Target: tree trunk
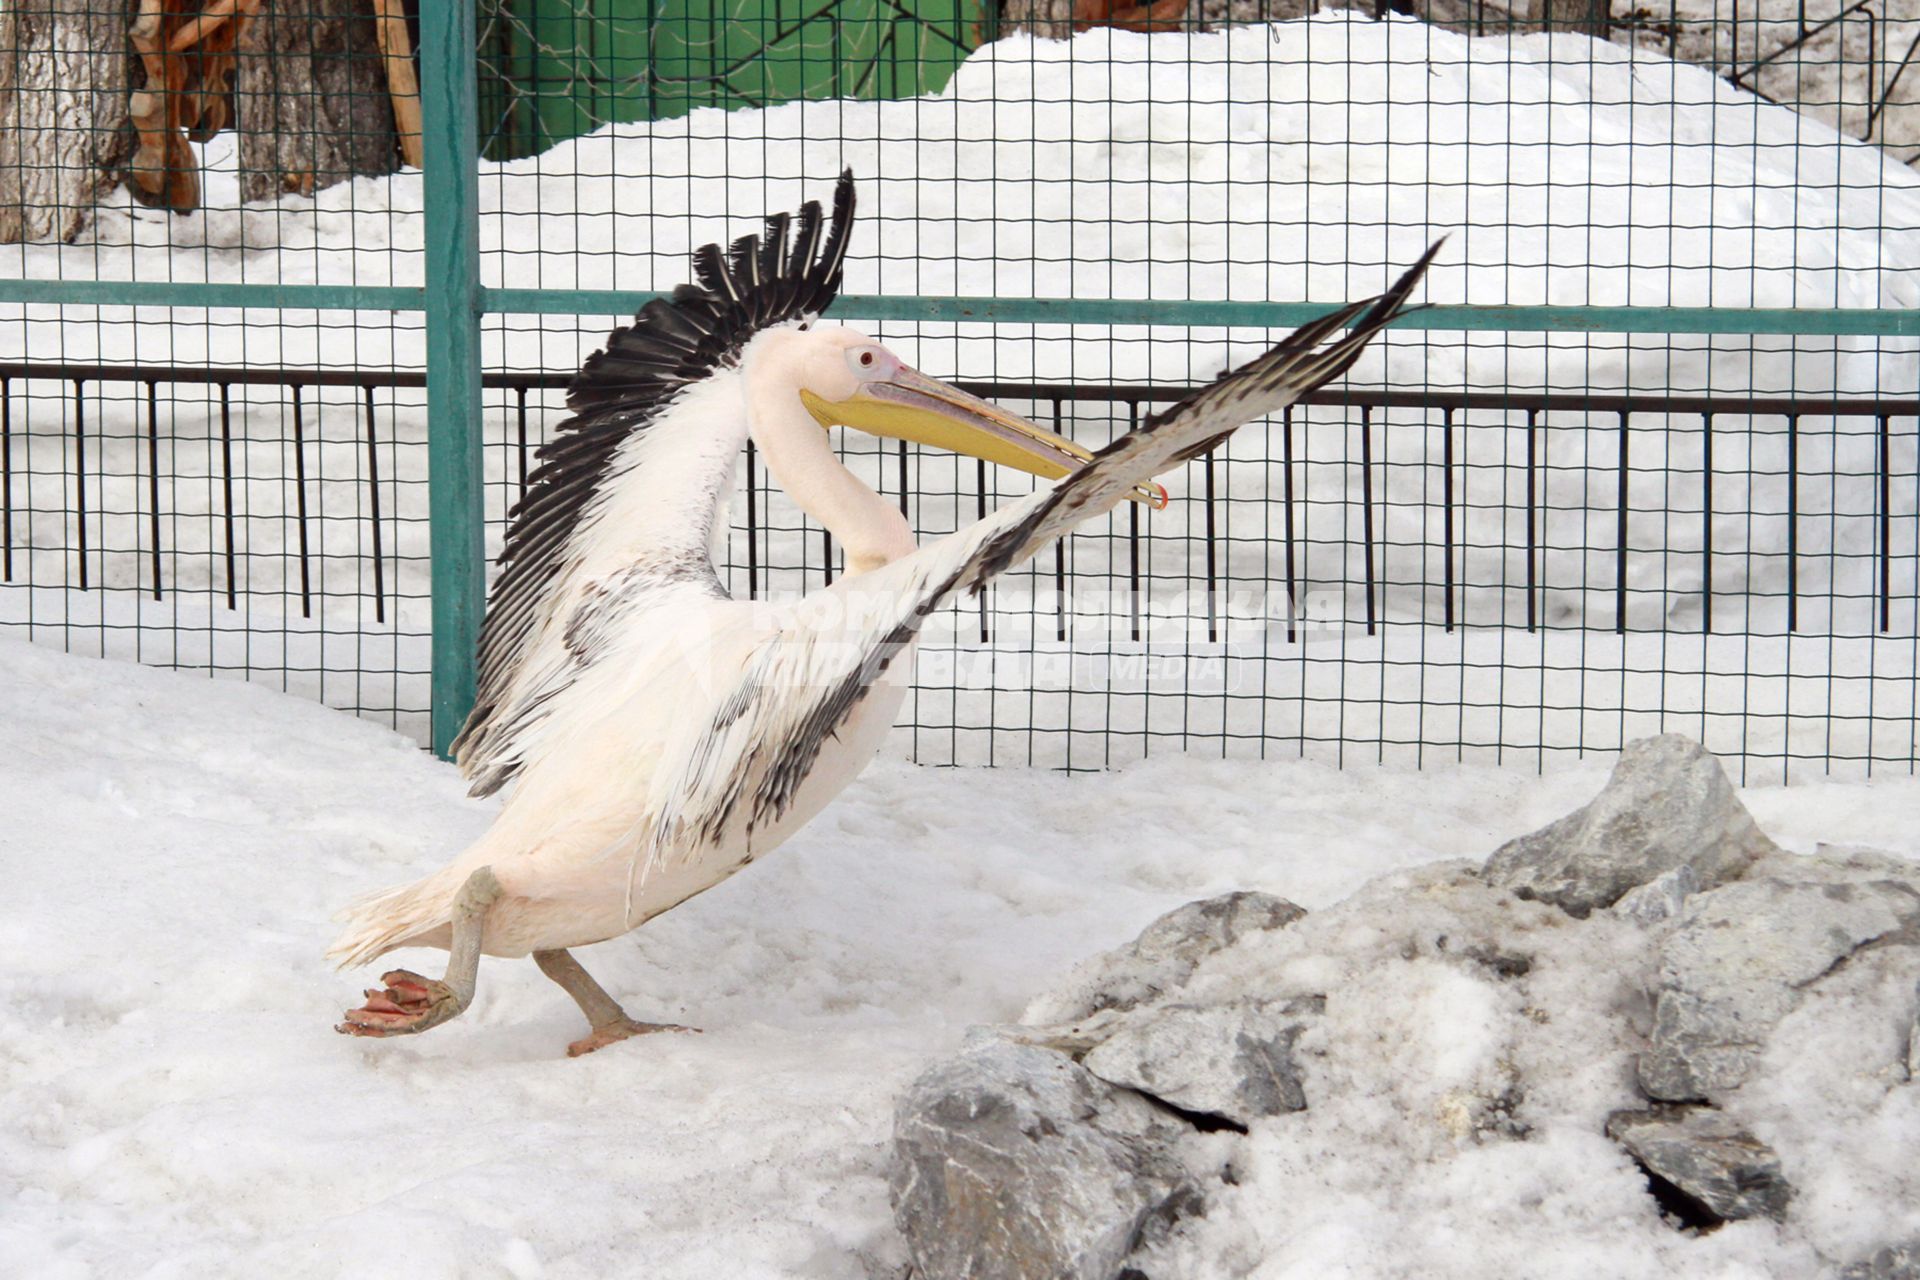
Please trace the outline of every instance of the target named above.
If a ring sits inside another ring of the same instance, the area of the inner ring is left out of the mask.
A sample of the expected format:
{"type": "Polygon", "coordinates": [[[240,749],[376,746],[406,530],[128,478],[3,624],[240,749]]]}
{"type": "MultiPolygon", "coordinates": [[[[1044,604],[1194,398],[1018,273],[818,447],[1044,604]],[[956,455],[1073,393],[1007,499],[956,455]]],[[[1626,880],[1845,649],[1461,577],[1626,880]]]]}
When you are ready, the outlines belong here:
{"type": "Polygon", "coordinates": [[[1010,33],[1028,32],[1038,37],[1058,39],[1069,39],[1073,34],[1076,5],[1074,0],[1007,0],[1004,13],[1005,32],[1010,33]]]}
{"type": "Polygon", "coordinates": [[[127,6],[98,0],[36,0],[31,6],[0,2],[0,242],[73,239],[96,200],[119,182],[118,166],[131,151],[128,112],[127,6]]]}
{"type": "Polygon", "coordinates": [[[385,60],[378,41],[373,7],[364,0],[267,0],[241,36],[234,93],[238,103],[239,169],[242,199],[268,199],[284,192],[312,193],[355,176],[388,174],[398,168],[397,141],[385,60]]]}
{"type": "Polygon", "coordinates": [[[1610,23],[1610,0],[1532,0],[1532,17],[1544,31],[1558,31],[1585,34],[1598,39],[1607,39],[1610,23]]]}

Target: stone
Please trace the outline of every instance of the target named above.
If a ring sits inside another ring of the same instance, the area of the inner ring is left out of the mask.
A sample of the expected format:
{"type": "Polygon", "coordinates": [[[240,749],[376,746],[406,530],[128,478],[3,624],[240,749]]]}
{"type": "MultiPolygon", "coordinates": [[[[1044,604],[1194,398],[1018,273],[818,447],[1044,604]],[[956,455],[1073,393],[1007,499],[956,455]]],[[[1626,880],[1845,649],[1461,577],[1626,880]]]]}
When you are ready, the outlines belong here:
{"type": "Polygon", "coordinates": [[[1130,943],[1092,958],[1077,969],[1065,986],[1036,1000],[1022,1020],[1030,1024],[1074,1024],[1106,1010],[1126,1011],[1177,991],[1205,958],[1254,933],[1282,928],[1305,916],[1305,909],[1274,895],[1253,891],[1237,891],[1180,906],[1152,922],[1130,943]]]}
{"type": "Polygon", "coordinates": [[[1491,944],[1476,944],[1469,946],[1460,953],[1463,957],[1484,969],[1495,978],[1504,981],[1524,977],[1532,971],[1533,963],[1532,957],[1521,953],[1501,950],[1491,944]]]}
{"type": "Polygon", "coordinates": [[[1678,927],[1663,941],[1650,1045],[1639,1061],[1639,1083],[1650,1098],[1671,1101],[1714,1099],[1748,1080],[1775,1025],[1800,1002],[1801,992],[1861,947],[1920,922],[1920,893],[1898,881],[1789,881],[1770,877],[1731,884],[1693,897],[1678,927]]]}
{"type": "Polygon", "coordinates": [[[1776,1153],[1725,1114],[1703,1108],[1659,1107],[1650,1110],[1613,1112],[1606,1123],[1606,1134],[1626,1148],[1651,1175],[1677,1190],[1705,1225],[1762,1216],[1782,1220],[1793,1191],[1784,1177],[1776,1153]]]}
{"type": "MultiPolygon", "coordinates": [[[[1902,880],[1920,889],[1920,866],[1911,857],[1868,846],[1819,841],[1811,855],[1784,854],[1788,866],[1815,866],[1819,879],[1902,880]]],[[[1765,874],[1780,874],[1773,867],[1761,868],[1765,874]]]]}
{"type": "Polygon", "coordinates": [[[1107,1040],[1127,1022],[1129,1013],[1105,1008],[1073,1023],[1027,1024],[1001,1024],[971,1029],[967,1039],[990,1036],[1012,1042],[1042,1047],[1079,1059],[1088,1051],[1107,1040]]]}
{"type": "Polygon", "coordinates": [[[1663,923],[1678,916],[1687,899],[1700,890],[1699,877],[1690,864],[1684,864],[1626,892],[1610,909],[1616,914],[1644,925],[1663,923]]]}
{"type": "Polygon", "coordinates": [[[1292,1047],[1310,1018],[1324,1010],[1324,998],[1306,997],[1283,1002],[1245,1000],[1219,1006],[1161,1005],[1137,1012],[1081,1060],[1086,1069],[1109,1083],[1137,1090],[1184,1112],[1218,1117],[1244,1129],[1254,1120],[1307,1108],[1307,1099],[1292,1047]]]}
{"type": "Polygon", "coordinates": [[[1905,1065],[1909,1081],[1920,1081],[1920,982],[1916,982],[1915,1007],[1909,1023],[1905,1065]]]}
{"type": "Polygon", "coordinates": [[[1902,1242],[1882,1247],[1866,1258],[1851,1264],[1840,1271],[1838,1280],[1920,1280],[1920,1236],[1902,1242]]]}
{"type": "Polygon", "coordinates": [[[1490,857],[1481,872],[1487,881],[1525,898],[1551,902],[1579,918],[1615,903],[1627,892],[1683,865],[1691,867],[1701,888],[1710,888],[1739,877],[1756,859],[1779,851],[1743,807],[1716,758],[1691,739],[1672,734],[1635,741],[1625,748],[1605,788],[1588,806],[1542,829],[1507,842],[1490,857]]]}
{"type": "Polygon", "coordinates": [[[1201,1211],[1199,1187],[1171,1149],[1186,1127],[1136,1095],[1106,1084],[1061,1054],[988,1036],[922,1074],[896,1108],[889,1180],[895,1221],[906,1241],[916,1276],[927,1280],[1021,1280],[1026,1277],[1113,1280],[1131,1252],[1181,1216],[1201,1211]]]}

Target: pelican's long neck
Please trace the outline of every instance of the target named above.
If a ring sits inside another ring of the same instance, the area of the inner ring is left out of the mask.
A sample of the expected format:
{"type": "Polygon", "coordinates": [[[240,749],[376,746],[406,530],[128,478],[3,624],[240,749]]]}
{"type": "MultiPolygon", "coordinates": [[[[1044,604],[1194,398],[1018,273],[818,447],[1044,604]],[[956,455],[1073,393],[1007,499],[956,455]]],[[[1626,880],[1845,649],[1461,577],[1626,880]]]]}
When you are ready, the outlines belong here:
{"type": "Polygon", "coordinates": [[[870,572],[916,551],[909,524],[897,508],[860,480],[835,457],[827,433],[806,411],[795,390],[759,385],[750,378],[747,391],[754,438],[773,477],[802,510],[825,527],[844,549],[850,576],[870,572]]]}

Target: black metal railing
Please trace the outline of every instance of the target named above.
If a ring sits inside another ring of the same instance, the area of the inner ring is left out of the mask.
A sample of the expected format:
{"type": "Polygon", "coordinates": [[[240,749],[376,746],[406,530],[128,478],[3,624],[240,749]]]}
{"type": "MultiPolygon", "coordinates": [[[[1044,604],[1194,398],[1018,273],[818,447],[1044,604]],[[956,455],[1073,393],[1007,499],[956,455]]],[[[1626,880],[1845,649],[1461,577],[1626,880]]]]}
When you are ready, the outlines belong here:
{"type": "MultiPolygon", "coordinates": [[[[996,598],[961,602],[944,644],[1038,661],[1060,645],[1108,665],[1046,682],[993,667],[980,712],[961,712],[970,687],[955,674],[922,683],[906,727],[920,759],[1058,762],[1142,754],[1161,741],[1238,755],[1368,746],[1511,753],[1513,671],[1538,681],[1536,759],[1609,748],[1633,726],[1697,718],[1731,731],[1774,717],[1754,691],[1824,680],[1826,692],[1794,714],[1828,730],[1753,752],[1782,766],[1914,768],[1913,662],[1920,479],[1912,455],[1920,398],[1325,390],[1275,422],[1253,456],[1227,449],[1193,464],[1185,525],[1154,533],[1131,505],[1043,560],[1007,590],[1032,596],[1010,614],[996,598]],[[1860,672],[1826,658],[1824,675],[1754,658],[1767,645],[1806,635],[1870,646],[1860,672]],[[1617,698],[1618,735],[1589,728],[1586,705],[1561,706],[1558,684],[1653,677],[1650,693],[1617,698]],[[1671,669],[1665,638],[1737,639],[1747,669],[1723,671],[1725,652],[1671,669]],[[1091,582],[1121,599],[1094,628],[1070,588],[1091,582]],[[1604,635],[1660,639],[1654,670],[1627,651],[1591,647],[1604,635]],[[1189,594],[1177,644],[1156,640],[1161,600],[1189,594]],[[1166,652],[1186,667],[1119,680],[1109,667],[1166,652]],[[1636,566],[1681,558],[1698,567],[1685,582],[1634,579],[1636,566]],[[1722,675],[1739,684],[1717,709],[1675,689],[1722,675]],[[1532,636],[1533,648],[1486,657],[1465,634],[1532,636]],[[1232,687],[1194,692],[1194,664],[1227,663],[1232,687]],[[1377,680],[1376,714],[1354,720],[1353,674],[1377,680]],[[1246,586],[1272,595],[1255,627],[1231,601],[1246,586]],[[1558,712],[1582,717],[1567,743],[1549,743],[1545,721],[1558,712]],[[1287,710],[1296,703],[1339,714],[1324,734],[1287,710]],[[1689,485],[1685,502],[1650,502],[1638,487],[1689,485]],[[1834,745],[1833,724],[1862,723],[1867,746],[1834,745]],[[1041,725],[1050,692],[1066,696],[1065,726],[1041,725]],[[1467,729],[1480,703],[1500,707],[1496,731],[1467,729]],[[1870,437],[1872,466],[1849,469],[1840,455],[1870,437]],[[1842,709],[1850,680],[1866,681],[1867,711],[1842,709]],[[1137,697],[1139,728],[1117,728],[1113,708],[1137,697]],[[1338,670],[1337,691],[1316,690],[1317,662],[1338,670]],[[1426,631],[1439,638],[1408,657],[1395,647],[1426,631]],[[1100,711],[1076,721],[1075,699],[1098,698],[1100,711]],[[1460,726],[1449,733],[1430,728],[1437,707],[1460,726]],[[1388,726],[1405,709],[1420,726],[1406,734],[1388,726]],[[1680,439],[1698,441],[1697,459],[1671,456],[1680,439]],[[1417,692],[1387,694],[1388,683],[1417,676],[1417,692]],[[1575,651],[1544,648],[1554,635],[1579,638],[1575,651]],[[1395,441],[1426,433],[1413,459],[1395,441]],[[1782,491],[1772,507],[1754,497],[1767,484],[1782,491]],[[1847,543],[1868,528],[1870,549],[1847,543]]],[[[0,362],[0,632],[98,653],[267,680],[423,735],[426,602],[424,430],[411,421],[425,384],[418,373],[0,362]],[[205,465],[182,466],[197,441],[205,465]]],[[[744,508],[723,570],[736,594],[753,597],[829,582],[843,569],[825,531],[779,509],[764,469],[748,450],[744,508]]],[[[486,376],[489,532],[495,539],[561,409],[565,374],[497,373],[486,376]]],[[[999,497],[989,470],[895,442],[866,442],[860,463],[929,537],[984,514],[999,497]]],[[[1067,430],[1091,417],[1121,431],[1185,392],[1180,386],[961,383],[1067,430]]]]}

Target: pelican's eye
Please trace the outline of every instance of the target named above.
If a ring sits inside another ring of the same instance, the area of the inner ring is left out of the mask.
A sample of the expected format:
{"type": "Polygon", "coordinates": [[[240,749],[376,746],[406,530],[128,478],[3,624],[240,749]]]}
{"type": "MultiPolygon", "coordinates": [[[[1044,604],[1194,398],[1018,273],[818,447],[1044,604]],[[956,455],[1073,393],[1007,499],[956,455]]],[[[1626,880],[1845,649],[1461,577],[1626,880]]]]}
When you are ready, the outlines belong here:
{"type": "Polygon", "coordinates": [[[898,369],[898,361],[884,348],[877,345],[865,345],[848,350],[847,357],[849,368],[861,381],[889,377],[898,369]]]}

